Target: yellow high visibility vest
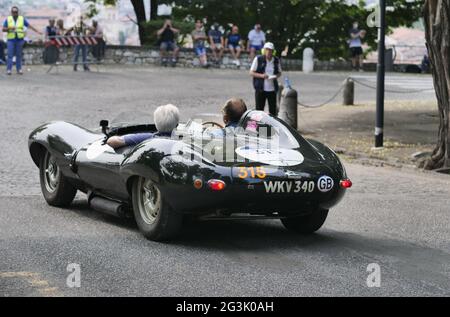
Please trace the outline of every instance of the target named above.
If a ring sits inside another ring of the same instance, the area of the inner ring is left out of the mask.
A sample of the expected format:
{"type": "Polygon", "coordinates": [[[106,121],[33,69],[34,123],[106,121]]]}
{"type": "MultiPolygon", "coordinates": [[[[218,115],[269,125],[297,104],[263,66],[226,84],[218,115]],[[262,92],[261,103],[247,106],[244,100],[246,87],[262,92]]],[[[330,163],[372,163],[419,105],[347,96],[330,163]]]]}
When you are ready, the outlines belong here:
{"type": "Polygon", "coordinates": [[[18,39],[24,39],[25,35],[24,28],[24,17],[19,15],[16,22],[13,17],[9,15],[8,20],[8,28],[11,27],[16,27],[15,31],[8,31],[7,34],[7,39],[10,40],[14,40],[16,37],[16,33],[18,39]]]}

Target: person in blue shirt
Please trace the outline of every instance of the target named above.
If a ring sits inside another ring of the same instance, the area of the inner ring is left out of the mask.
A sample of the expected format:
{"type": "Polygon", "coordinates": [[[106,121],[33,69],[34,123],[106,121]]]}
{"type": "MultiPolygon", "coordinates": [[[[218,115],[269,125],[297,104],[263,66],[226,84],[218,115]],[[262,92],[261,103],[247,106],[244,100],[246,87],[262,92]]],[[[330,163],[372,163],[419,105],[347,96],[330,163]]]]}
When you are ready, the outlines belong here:
{"type": "Polygon", "coordinates": [[[231,32],[227,37],[226,41],[226,45],[225,45],[229,50],[234,59],[234,62],[236,66],[240,66],[240,60],[239,60],[241,53],[241,48],[240,44],[241,40],[241,37],[239,33],[239,28],[235,25],[234,25],[231,32]]]}
{"type": "Polygon", "coordinates": [[[223,107],[222,112],[223,116],[223,120],[225,124],[225,129],[217,129],[212,131],[211,134],[214,137],[223,137],[227,135],[232,135],[238,127],[240,121],[242,117],[247,111],[247,107],[245,103],[242,99],[237,98],[233,98],[228,100],[223,107]]]}
{"type": "Polygon", "coordinates": [[[215,63],[219,64],[222,59],[225,47],[225,42],[223,34],[220,29],[220,27],[218,23],[214,23],[214,24],[212,28],[209,32],[208,34],[211,51],[212,51],[215,63]]]}
{"type": "Polygon", "coordinates": [[[29,28],[39,34],[43,34],[42,33],[29,24],[28,20],[23,17],[19,15],[19,10],[17,6],[13,6],[11,10],[11,15],[4,21],[2,31],[7,33],[7,52],[8,56],[7,61],[7,74],[11,76],[14,55],[16,58],[16,65],[17,73],[21,75],[23,74],[22,69],[22,50],[25,40],[25,30],[29,28]]]}
{"type": "Polygon", "coordinates": [[[130,134],[122,136],[116,136],[110,137],[107,141],[108,145],[115,149],[127,146],[135,146],[147,140],[158,137],[171,137],[173,131],[178,127],[180,115],[177,107],[169,104],[170,105],[161,106],[156,109],[154,113],[154,119],[156,127],[158,131],[157,133],[142,133],[130,134]]]}

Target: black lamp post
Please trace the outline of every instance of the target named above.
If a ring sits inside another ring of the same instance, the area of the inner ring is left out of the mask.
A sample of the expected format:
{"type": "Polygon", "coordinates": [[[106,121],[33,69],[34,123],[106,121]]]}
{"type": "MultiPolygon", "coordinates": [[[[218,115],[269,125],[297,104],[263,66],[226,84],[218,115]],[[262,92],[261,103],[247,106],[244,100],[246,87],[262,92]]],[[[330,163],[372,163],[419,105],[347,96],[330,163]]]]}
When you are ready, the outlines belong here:
{"type": "Polygon", "coordinates": [[[380,23],[378,31],[379,31],[378,55],[377,76],[377,96],[376,117],[375,140],[375,148],[383,148],[384,132],[384,112],[385,90],[385,43],[386,21],[386,0],[379,0],[380,12],[380,23]]]}

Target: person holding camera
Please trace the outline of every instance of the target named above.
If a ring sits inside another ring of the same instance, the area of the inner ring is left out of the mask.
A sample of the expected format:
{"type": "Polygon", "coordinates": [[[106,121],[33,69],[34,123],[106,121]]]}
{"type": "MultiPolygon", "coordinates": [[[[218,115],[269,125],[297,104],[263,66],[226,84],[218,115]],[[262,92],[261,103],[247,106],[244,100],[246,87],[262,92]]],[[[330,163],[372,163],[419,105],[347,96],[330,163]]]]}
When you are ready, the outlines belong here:
{"type": "Polygon", "coordinates": [[[170,19],[166,19],[164,24],[162,28],[156,32],[159,39],[160,50],[160,54],[163,66],[167,66],[168,60],[168,52],[172,50],[172,58],[171,60],[172,66],[175,66],[178,58],[179,48],[176,43],[176,37],[180,31],[172,26],[172,22],[170,19]]]}

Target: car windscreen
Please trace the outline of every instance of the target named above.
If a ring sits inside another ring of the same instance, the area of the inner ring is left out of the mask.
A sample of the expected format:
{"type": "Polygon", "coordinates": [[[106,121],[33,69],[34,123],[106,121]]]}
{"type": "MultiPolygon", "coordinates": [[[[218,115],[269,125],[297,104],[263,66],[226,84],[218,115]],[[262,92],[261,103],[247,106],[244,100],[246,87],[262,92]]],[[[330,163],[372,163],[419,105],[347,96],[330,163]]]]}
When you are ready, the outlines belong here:
{"type": "Polygon", "coordinates": [[[147,125],[153,123],[153,114],[148,112],[140,111],[126,111],[118,114],[110,123],[110,128],[119,128],[129,126],[147,125]]]}
{"type": "Polygon", "coordinates": [[[296,137],[292,133],[285,123],[260,111],[254,111],[249,114],[237,132],[238,134],[242,134],[256,138],[270,143],[274,143],[283,148],[295,149],[301,147],[296,137]]]}

